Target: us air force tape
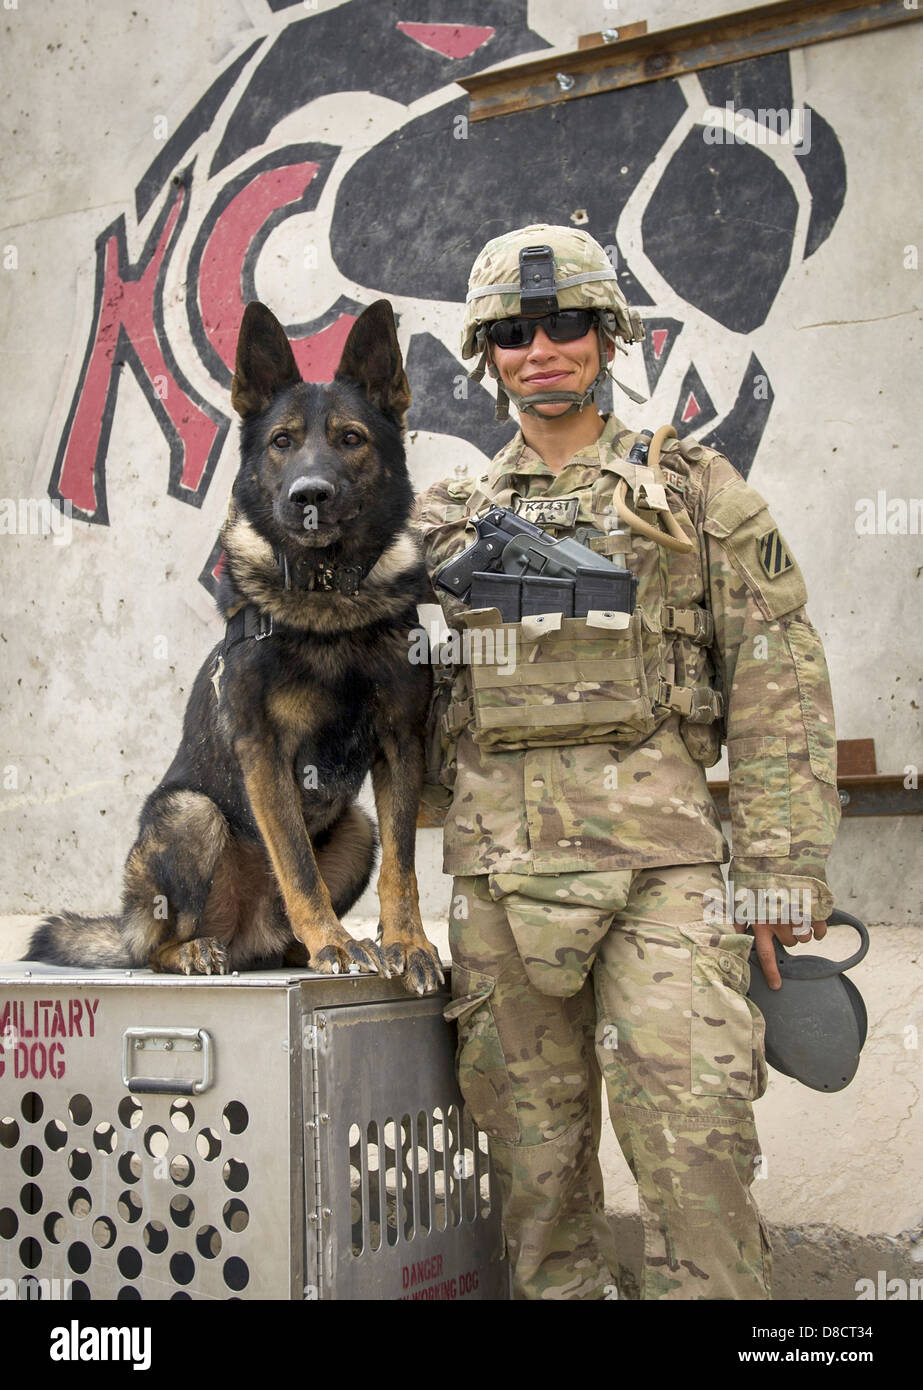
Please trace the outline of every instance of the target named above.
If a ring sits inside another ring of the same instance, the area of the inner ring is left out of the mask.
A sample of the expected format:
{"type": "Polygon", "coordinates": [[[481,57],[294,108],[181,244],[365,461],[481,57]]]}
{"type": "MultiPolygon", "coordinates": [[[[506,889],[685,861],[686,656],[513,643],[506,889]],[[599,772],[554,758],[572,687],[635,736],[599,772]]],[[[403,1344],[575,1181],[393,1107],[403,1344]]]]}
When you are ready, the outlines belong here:
{"type": "Polygon", "coordinates": [[[683,475],[661,464],[660,470],[668,486],[684,495],[686,484],[686,480],[683,475]]]}

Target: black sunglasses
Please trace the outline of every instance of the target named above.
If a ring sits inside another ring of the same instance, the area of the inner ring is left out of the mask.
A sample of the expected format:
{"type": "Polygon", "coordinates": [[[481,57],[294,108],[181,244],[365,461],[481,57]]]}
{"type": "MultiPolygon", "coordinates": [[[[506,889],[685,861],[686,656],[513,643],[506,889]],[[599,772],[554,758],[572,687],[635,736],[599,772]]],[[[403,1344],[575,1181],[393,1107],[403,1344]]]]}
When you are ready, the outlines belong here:
{"type": "Polygon", "coordinates": [[[588,333],[595,320],[593,311],[585,309],[564,309],[539,317],[515,317],[498,320],[488,326],[487,335],[494,343],[504,348],[519,348],[530,344],[533,340],[536,327],[540,325],[552,342],[567,342],[577,340],[588,333]]]}

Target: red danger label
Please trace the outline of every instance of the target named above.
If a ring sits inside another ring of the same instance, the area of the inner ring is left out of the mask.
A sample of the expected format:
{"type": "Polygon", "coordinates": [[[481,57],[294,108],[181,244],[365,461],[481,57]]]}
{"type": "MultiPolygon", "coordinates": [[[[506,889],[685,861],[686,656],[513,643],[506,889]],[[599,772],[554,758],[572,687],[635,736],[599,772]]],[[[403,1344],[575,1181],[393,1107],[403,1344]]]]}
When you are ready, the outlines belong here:
{"type": "Polygon", "coordinates": [[[426,1259],[402,1266],[402,1287],[405,1291],[399,1301],[450,1301],[470,1296],[479,1290],[479,1273],[476,1268],[451,1277],[443,1273],[443,1255],[435,1255],[426,1259]]]}
{"type": "Polygon", "coordinates": [[[32,998],[28,1000],[8,1000],[0,1004],[0,1077],[11,1075],[16,1079],[34,1078],[41,1079],[47,1074],[56,1080],[63,1077],[66,1069],[65,1040],[75,1037],[94,1038],[99,999],[75,998],[64,1000],[38,999],[32,998]]]}

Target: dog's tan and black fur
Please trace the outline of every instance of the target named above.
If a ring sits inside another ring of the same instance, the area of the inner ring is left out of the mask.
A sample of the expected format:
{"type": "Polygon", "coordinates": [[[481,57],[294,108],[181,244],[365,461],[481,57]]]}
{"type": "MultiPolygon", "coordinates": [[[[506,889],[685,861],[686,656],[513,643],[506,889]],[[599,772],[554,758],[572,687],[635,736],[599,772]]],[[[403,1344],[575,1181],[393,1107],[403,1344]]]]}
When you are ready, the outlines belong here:
{"type": "Polygon", "coordinates": [[[182,741],[170,768],[143,808],[138,836],[126,863],[121,917],[89,919],[67,914],[46,921],[34,934],[30,958],[70,965],[149,965],[160,972],[217,973],[285,960],[328,973],[354,968],[397,975],[411,991],[428,992],[442,980],[438,957],[421,926],[414,869],[416,814],[423,772],[422,731],[430,694],[430,667],[409,661],[408,632],[419,623],[415,603],[429,591],[418,541],[408,523],[413,497],[402,444],[403,420],[410,398],[389,303],[380,300],[362,313],[350,333],[332,385],[304,384],[282,327],[262,303],[248,305],[239,338],[231,401],[241,418],[241,464],[222,535],[226,561],[217,601],[229,630],[197,676],[185,715],[182,741]],[[338,921],[369,883],[378,842],[374,823],[353,801],[370,769],[380,828],[380,944],[354,940],[338,921]]]}

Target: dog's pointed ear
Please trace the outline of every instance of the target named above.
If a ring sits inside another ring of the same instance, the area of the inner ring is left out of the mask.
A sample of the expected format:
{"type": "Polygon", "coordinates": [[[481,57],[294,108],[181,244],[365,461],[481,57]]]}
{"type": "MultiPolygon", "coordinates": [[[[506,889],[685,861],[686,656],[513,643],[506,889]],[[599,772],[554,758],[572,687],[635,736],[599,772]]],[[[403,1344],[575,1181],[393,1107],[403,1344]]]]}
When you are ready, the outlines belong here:
{"type": "Polygon", "coordinates": [[[259,301],[252,301],[247,305],[241,325],[237,347],[235,370],[231,386],[231,400],[234,409],[245,419],[264,410],[281,387],[301,382],[302,378],[284,329],[268,308],[259,301]]]}
{"type": "Polygon", "coordinates": [[[404,369],[396,332],[392,308],[388,300],[379,300],[364,310],[350,330],[336,374],[336,379],[356,382],[366,393],[371,403],[401,426],[412,396],[404,369]]]}

